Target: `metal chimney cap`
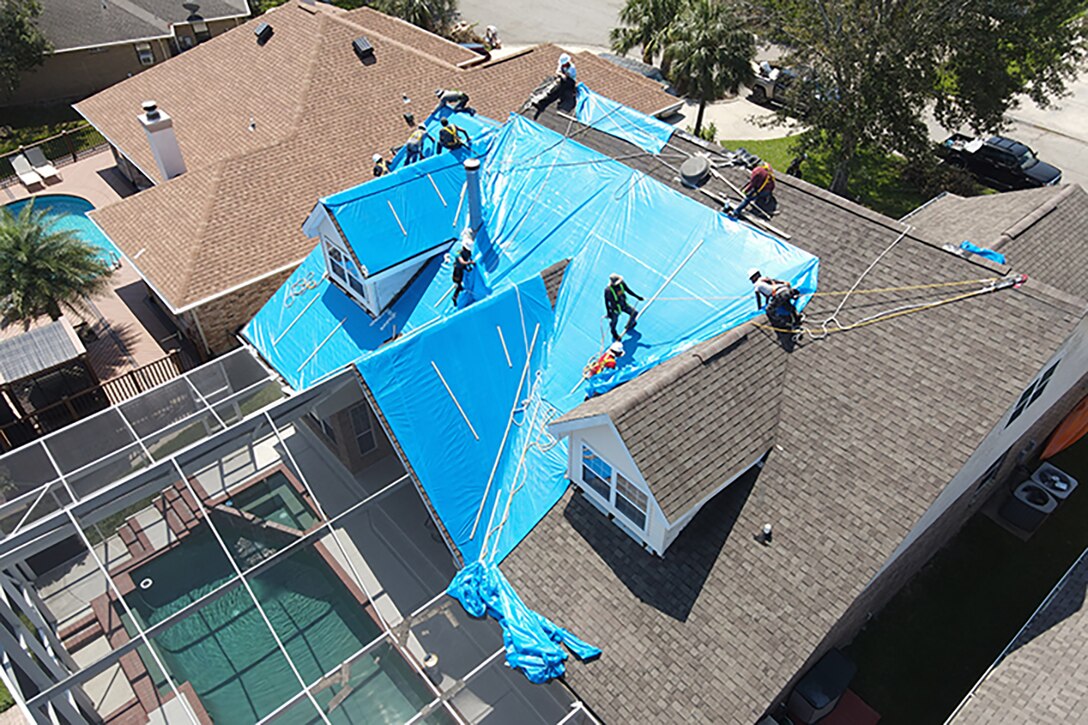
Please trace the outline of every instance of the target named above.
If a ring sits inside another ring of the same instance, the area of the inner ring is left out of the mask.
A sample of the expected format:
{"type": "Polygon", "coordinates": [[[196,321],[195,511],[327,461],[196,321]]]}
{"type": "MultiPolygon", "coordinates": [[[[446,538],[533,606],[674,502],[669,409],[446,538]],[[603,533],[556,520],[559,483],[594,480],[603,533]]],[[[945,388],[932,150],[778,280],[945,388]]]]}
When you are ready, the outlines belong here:
{"type": "Polygon", "coordinates": [[[470,158],[464,161],[464,168],[467,170],[478,170],[481,166],[479,159],[475,158],[470,158]]]}
{"type": "Polygon", "coordinates": [[[154,101],[149,100],[142,103],[142,108],[148,119],[154,119],[158,117],[159,113],[158,114],[157,103],[154,101]]]}

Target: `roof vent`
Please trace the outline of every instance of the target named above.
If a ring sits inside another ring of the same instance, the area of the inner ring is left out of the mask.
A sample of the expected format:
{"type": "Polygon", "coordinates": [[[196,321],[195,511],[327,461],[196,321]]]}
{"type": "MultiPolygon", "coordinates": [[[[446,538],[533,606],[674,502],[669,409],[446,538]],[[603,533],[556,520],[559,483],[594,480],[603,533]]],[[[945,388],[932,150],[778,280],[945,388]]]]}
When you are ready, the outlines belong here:
{"type": "Polygon", "coordinates": [[[680,175],[682,183],[689,188],[698,188],[706,179],[709,174],[710,168],[709,160],[703,156],[692,156],[682,163],[680,169],[680,175]]]}
{"type": "Polygon", "coordinates": [[[154,101],[144,101],[142,104],[142,109],[144,113],[149,121],[159,120],[160,114],[157,108],[157,103],[154,101]]]}
{"type": "Polygon", "coordinates": [[[374,60],[374,51],[373,47],[367,38],[365,36],[355,39],[352,44],[353,49],[358,58],[365,64],[368,64],[374,60]]]}
{"type": "Polygon", "coordinates": [[[257,44],[261,46],[265,45],[272,36],[274,32],[273,28],[266,22],[261,22],[253,29],[257,39],[257,44]]]}

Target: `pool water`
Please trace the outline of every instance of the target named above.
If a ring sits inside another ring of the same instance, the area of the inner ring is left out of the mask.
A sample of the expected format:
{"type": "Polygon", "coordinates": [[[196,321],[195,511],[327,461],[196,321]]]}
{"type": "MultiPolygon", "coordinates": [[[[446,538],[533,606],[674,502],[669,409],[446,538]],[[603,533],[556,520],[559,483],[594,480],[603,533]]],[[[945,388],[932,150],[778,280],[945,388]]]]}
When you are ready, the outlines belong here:
{"type": "MultiPolygon", "coordinates": [[[[90,202],[80,197],[58,194],[40,195],[33,198],[35,210],[47,210],[47,217],[60,217],[55,228],[59,230],[74,230],[80,239],[99,249],[99,257],[110,264],[116,264],[121,258],[120,252],[112,242],[86,215],[95,208],[90,202]]],[[[4,205],[14,214],[18,214],[31,200],[24,200],[4,205]]]]}
{"type": "Polygon", "coordinates": [[[318,519],[310,505],[304,500],[284,473],[277,471],[266,478],[232,495],[226,504],[266,520],[275,522],[304,532],[317,523],[318,519]]]}
{"type": "MultiPolygon", "coordinates": [[[[189,681],[214,722],[232,724],[256,723],[302,689],[243,586],[238,586],[151,640],[177,683],[189,681]]],[[[304,680],[312,682],[334,668],[380,634],[380,629],[317,550],[308,546],[285,556],[249,581],[252,588],[304,680]]],[[[232,578],[233,570],[210,530],[205,525],[193,531],[182,543],[131,572],[134,582],[152,579],[150,588],[133,590],[125,599],[145,627],[153,625],[232,578]]],[[[340,722],[402,722],[411,717],[428,698],[411,694],[423,684],[401,681],[414,676],[394,651],[387,658],[362,658],[352,669],[353,692],[335,711],[340,722]],[[397,661],[405,666],[399,673],[397,661]]],[[[291,539],[217,515],[216,525],[231,551],[255,548],[269,550],[279,549],[291,539]]],[[[144,660],[153,675],[157,674],[153,661],[144,660]]]]}

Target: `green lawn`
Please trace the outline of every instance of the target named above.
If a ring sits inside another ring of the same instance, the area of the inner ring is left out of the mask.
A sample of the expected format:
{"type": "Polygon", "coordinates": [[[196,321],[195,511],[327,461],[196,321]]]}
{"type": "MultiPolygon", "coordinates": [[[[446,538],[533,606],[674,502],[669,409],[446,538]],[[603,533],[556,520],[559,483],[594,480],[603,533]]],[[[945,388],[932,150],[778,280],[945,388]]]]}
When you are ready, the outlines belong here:
{"type": "MultiPolygon", "coordinates": [[[[975,516],[946,548],[859,634],[845,652],[860,666],[852,688],[882,715],[882,725],[942,723],[1008,643],[1088,544],[1088,493],[1074,492],[1026,543],[1015,537],[982,515],[975,516]]],[[[1052,461],[1081,481],[1088,481],[1088,440],[1083,440],[1052,461]]]]}

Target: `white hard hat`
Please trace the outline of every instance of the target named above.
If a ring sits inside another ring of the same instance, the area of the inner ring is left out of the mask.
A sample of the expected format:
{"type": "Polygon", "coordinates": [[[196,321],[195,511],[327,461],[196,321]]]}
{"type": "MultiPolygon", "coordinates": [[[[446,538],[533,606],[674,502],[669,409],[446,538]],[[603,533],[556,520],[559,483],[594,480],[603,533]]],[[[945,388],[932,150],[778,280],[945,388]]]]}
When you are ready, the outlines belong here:
{"type": "Polygon", "coordinates": [[[567,64],[571,62],[571,58],[569,54],[564,53],[559,56],[559,64],[562,65],[567,64]]]}
{"type": "Polygon", "coordinates": [[[752,268],[748,270],[747,277],[751,280],[752,278],[761,276],[760,270],[757,268],[752,268]]]}
{"type": "Polygon", "coordinates": [[[460,240],[463,248],[464,248],[471,252],[474,248],[474,233],[472,229],[466,226],[462,231],[460,235],[460,240]]]}
{"type": "Polygon", "coordinates": [[[440,97],[445,93],[444,89],[439,88],[441,89],[436,89],[434,94],[436,97],[440,97]]]}
{"type": "Polygon", "coordinates": [[[617,341],[612,344],[609,349],[614,355],[618,356],[622,356],[624,353],[624,348],[622,342],[617,341]]]}
{"type": "Polygon", "coordinates": [[[610,276],[610,282],[613,284],[617,284],[623,281],[623,277],[617,273],[612,273],[610,276]]]}
{"type": "Polygon", "coordinates": [[[380,162],[383,158],[381,154],[375,153],[372,158],[373,162],[376,163],[380,162]]]}

